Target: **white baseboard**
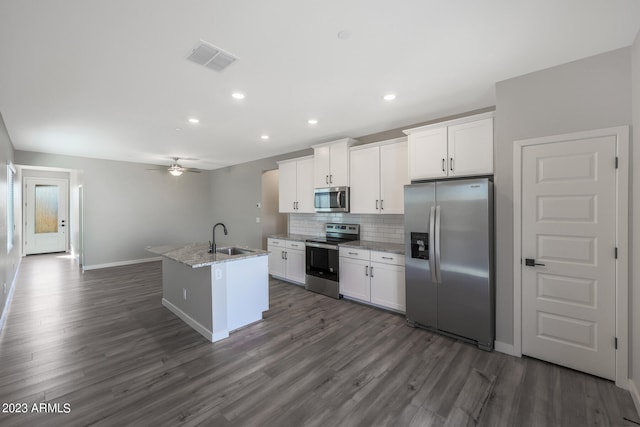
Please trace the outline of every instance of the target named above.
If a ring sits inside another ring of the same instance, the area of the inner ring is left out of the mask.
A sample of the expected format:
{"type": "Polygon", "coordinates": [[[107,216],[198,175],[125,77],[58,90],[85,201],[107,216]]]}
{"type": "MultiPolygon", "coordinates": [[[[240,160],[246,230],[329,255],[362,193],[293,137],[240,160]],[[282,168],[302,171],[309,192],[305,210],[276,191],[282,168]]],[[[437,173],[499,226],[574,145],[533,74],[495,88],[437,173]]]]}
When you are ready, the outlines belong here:
{"type": "Polygon", "coordinates": [[[21,263],[22,256],[18,260],[16,269],[14,273],[7,297],[5,300],[5,303],[0,314],[0,332],[4,325],[11,301],[14,293],[16,280],[21,263]]]}
{"type": "Polygon", "coordinates": [[[632,379],[629,379],[629,386],[628,388],[634,402],[638,416],[640,416],[640,392],[637,385],[635,383],[632,379]]]}
{"type": "Polygon", "coordinates": [[[163,258],[159,256],[157,257],[153,257],[134,260],[121,261],[109,263],[91,265],[87,265],[83,266],[83,271],[98,269],[113,267],[123,266],[143,263],[150,262],[159,261],[163,258]]]}
{"type": "Polygon", "coordinates": [[[182,320],[207,339],[212,342],[218,341],[225,338],[229,337],[229,331],[225,330],[213,332],[198,322],[169,301],[164,298],[162,300],[162,305],[167,308],[182,320]]]}
{"type": "Polygon", "coordinates": [[[514,345],[505,343],[498,341],[494,341],[494,345],[495,351],[499,352],[518,357],[522,356],[521,355],[516,353],[514,345]]]}

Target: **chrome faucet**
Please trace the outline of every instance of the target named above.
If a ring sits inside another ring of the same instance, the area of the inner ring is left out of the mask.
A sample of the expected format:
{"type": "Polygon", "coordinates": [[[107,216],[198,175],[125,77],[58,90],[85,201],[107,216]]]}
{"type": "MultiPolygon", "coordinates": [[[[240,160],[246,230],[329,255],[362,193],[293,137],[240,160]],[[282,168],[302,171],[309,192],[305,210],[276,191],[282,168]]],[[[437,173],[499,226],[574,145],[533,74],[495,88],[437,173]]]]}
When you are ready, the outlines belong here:
{"type": "Polygon", "coordinates": [[[215,254],[216,252],[217,247],[215,241],[215,235],[216,227],[220,225],[221,226],[223,227],[224,234],[228,236],[228,232],[226,226],[222,223],[217,223],[213,226],[212,235],[212,241],[209,242],[210,245],[209,252],[215,254]]]}

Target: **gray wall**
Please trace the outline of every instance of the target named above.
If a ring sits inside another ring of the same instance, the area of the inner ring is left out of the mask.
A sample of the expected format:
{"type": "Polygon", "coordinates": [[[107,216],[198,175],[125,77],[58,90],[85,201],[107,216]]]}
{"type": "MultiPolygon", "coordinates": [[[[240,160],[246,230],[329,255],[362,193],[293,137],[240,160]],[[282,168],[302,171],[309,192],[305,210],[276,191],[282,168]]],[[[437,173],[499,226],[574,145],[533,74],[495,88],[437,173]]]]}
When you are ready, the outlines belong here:
{"type": "Polygon", "coordinates": [[[261,216],[261,210],[255,205],[262,202],[262,175],[264,171],[278,168],[277,161],[313,154],[312,148],[300,151],[259,160],[211,171],[211,207],[207,225],[210,233],[212,225],[218,222],[223,222],[227,227],[229,233],[226,237],[219,229],[216,235],[216,243],[244,245],[257,248],[263,248],[262,235],[262,223],[256,223],[256,217],[261,216]]]}
{"type": "MultiPolygon", "coordinates": [[[[3,167],[0,173],[0,282],[0,316],[4,316],[4,308],[11,289],[20,258],[20,247],[21,237],[17,227],[14,235],[13,246],[11,250],[7,252],[7,179],[6,166],[9,161],[13,161],[14,157],[14,149],[8,134],[1,113],[0,116],[0,163],[3,167]]],[[[20,184],[16,183],[14,193],[18,199],[20,184]]],[[[20,223],[19,217],[15,218],[16,225],[20,223]]]]}
{"type": "Polygon", "coordinates": [[[210,202],[209,173],[186,173],[176,178],[165,172],[145,170],[151,165],[20,151],[15,151],[16,164],[27,166],[53,167],[77,170],[81,176],[84,193],[84,240],[85,266],[90,268],[95,266],[154,257],[143,248],[149,245],[203,241],[208,240],[210,202]]]}
{"type": "Polygon", "coordinates": [[[640,388],[640,32],[639,32],[632,47],[632,106],[633,122],[631,152],[632,164],[638,166],[639,170],[632,170],[631,204],[632,208],[631,218],[631,234],[632,249],[630,258],[631,270],[631,302],[630,313],[632,317],[630,332],[632,336],[630,361],[632,378],[637,388],[640,388]]]}
{"type": "Polygon", "coordinates": [[[513,144],[515,140],[631,124],[631,48],[624,48],[497,83],[496,87],[495,154],[496,242],[497,255],[496,294],[496,339],[507,344],[513,344],[513,144]]]}

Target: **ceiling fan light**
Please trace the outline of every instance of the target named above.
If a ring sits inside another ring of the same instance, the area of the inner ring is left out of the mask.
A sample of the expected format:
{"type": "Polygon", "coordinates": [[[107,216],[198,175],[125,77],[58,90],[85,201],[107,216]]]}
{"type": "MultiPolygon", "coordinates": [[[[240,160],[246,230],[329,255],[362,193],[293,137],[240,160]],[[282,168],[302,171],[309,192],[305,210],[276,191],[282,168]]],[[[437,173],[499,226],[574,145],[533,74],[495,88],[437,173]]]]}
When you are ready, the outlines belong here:
{"type": "Polygon", "coordinates": [[[177,165],[177,162],[173,164],[168,168],[169,173],[174,176],[179,176],[183,174],[184,168],[178,164],[177,165]]]}

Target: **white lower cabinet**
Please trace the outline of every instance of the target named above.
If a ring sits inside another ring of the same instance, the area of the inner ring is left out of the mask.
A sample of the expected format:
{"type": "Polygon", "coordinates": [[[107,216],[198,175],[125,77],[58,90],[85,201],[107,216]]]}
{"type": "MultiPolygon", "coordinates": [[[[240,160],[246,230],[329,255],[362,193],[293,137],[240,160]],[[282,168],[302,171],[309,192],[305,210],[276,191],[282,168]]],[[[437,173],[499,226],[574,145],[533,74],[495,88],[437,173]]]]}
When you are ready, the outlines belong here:
{"type": "Polygon", "coordinates": [[[404,256],[391,253],[341,247],[339,250],[340,294],[357,300],[404,313],[406,309],[404,256]]]}
{"type": "Polygon", "coordinates": [[[305,245],[303,242],[280,239],[268,238],[269,264],[269,273],[273,276],[285,280],[299,284],[305,284],[305,245]]]}

